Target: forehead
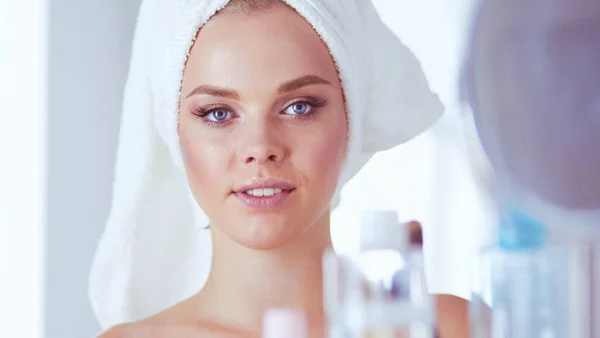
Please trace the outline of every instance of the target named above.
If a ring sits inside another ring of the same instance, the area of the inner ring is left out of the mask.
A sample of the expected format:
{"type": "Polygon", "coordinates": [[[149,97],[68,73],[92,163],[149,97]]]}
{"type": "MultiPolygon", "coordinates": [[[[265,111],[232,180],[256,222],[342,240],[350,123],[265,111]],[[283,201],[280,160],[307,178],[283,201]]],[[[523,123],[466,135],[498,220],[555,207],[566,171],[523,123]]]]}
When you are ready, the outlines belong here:
{"type": "Polygon", "coordinates": [[[291,77],[302,76],[311,73],[326,76],[337,76],[335,65],[326,46],[308,22],[291,8],[283,7],[276,7],[268,10],[246,13],[219,15],[212,18],[199,32],[191,51],[186,68],[186,77],[193,77],[197,79],[205,79],[212,82],[221,80],[230,81],[254,80],[268,76],[273,81],[288,81],[291,77]]]}

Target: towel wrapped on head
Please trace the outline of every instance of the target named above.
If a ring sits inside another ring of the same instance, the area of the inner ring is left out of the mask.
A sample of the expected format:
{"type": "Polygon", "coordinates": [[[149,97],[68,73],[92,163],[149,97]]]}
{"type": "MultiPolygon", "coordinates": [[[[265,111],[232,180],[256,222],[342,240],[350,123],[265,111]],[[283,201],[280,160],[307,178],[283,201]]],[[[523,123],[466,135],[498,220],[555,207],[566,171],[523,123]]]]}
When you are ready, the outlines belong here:
{"type": "MultiPolygon", "coordinates": [[[[178,137],[178,109],[181,82],[186,61],[198,30],[216,13],[228,4],[229,0],[143,0],[138,17],[129,72],[125,90],[112,205],[105,231],[100,241],[91,272],[89,292],[94,310],[103,327],[138,320],[158,312],[196,293],[203,286],[210,268],[211,246],[209,232],[201,230],[209,221],[191,196],[183,167],[178,137]]],[[[370,0],[284,0],[287,4],[308,21],[324,41],[338,69],[345,96],[349,123],[349,141],[348,154],[339,182],[340,188],[358,172],[374,153],[391,148],[409,140],[428,128],[441,114],[443,108],[436,96],[432,93],[416,58],[381,21],[370,0]]],[[[332,205],[336,204],[339,197],[337,192],[332,205]]]]}

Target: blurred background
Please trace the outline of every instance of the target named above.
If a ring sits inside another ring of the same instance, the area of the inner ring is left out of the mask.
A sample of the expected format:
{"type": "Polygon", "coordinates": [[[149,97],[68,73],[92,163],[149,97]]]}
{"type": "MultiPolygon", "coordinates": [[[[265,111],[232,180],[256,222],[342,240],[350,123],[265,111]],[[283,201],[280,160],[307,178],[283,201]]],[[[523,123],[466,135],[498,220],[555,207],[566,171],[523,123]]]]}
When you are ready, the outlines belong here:
{"type": "MultiPolygon", "coordinates": [[[[94,336],[100,329],[91,310],[87,294],[87,279],[94,252],[108,214],[123,87],[128,66],[131,41],[139,0],[0,0],[0,337],[39,338],[77,338],[94,336]]],[[[446,107],[446,115],[435,127],[409,143],[376,156],[344,190],[340,207],[333,214],[334,245],[340,250],[351,249],[358,222],[355,211],[375,207],[396,209],[404,220],[416,219],[423,223],[425,254],[436,258],[429,275],[448,276],[444,280],[458,297],[469,297],[467,267],[460,271],[450,262],[464,260],[487,239],[481,225],[488,223],[493,211],[487,202],[485,191],[486,168],[469,117],[457,100],[457,78],[471,5],[469,0],[374,0],[384,20],[413,51],[420,60],[433,90],[439,94],[446,107]],[[452,255],[435,255],[441,246],[452,240],[462,244],[452,255]]],[[[431,282],[430,291],[435,292],[445,289],[431,282]]]]}

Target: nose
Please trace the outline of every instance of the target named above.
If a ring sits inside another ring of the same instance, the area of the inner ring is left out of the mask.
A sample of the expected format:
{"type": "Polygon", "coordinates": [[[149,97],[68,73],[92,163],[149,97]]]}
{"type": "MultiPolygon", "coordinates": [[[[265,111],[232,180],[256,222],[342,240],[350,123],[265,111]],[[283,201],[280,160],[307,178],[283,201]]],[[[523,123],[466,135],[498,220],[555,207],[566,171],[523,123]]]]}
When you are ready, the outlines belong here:
{"type": "Polygon", "coordinates": [[[280,163],[285,158],[285,148],[280,139],[277,135],[277,131],[270,129],[272,128],[264,127],[253,127],[253,130],[248,133],[247,137],[243,138],[243,142],[241,158],[245,164],[265,164],[269,163],[274,164],[280,163]]]}

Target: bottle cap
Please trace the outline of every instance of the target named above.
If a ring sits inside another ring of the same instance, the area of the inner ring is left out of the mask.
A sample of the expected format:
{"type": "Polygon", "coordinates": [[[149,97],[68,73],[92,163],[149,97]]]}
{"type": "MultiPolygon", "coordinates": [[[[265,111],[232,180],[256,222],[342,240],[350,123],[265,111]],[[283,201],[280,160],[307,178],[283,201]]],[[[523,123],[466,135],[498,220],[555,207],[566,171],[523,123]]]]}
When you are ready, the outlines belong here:
{"type": "Polygon", "coordinates": [[[527,214],[512,204],[503,208],[501,216],[501,222],[499,230],[498,243],[500,247],[506,250],[513,251],[536,249],[540,248],[545,244],[547,235],[544,225],[538,220],[527,214]]]}
{"type": "Polygon", "coordinates": [[[305,314],[301,310],[293,309],[274,308],[266,311],[263,317],[263,338],[308,338],[308,333],[307,322],[305,314]]]}

